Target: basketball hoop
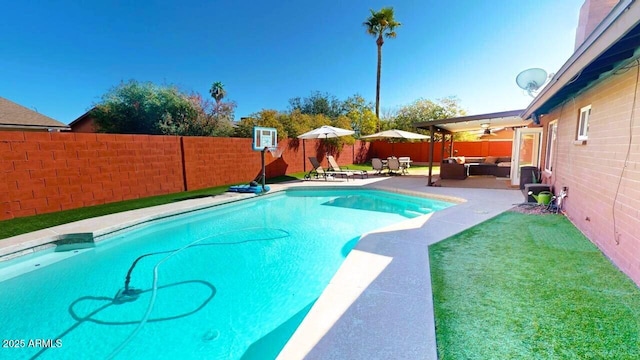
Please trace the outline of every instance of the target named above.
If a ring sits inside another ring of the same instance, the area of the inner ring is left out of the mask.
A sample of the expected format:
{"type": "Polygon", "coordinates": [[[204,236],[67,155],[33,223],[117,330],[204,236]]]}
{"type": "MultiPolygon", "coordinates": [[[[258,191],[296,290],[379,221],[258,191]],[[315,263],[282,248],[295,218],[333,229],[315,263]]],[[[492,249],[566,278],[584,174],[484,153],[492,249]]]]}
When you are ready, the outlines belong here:
{"type": "Polygon", "coordinates": [[[266,150],[268,150],[273,158],[279,158],[281,157],[284,150],[284,148],[272,147],[270,147],[266,150]]]}
{"type": "Polygon", "coordinates": [[[279,158],[283,151],[278,149],[277,134],[277,129],[265,127],[254,127],[253,132],[253,136],[252,147],[254,151],[261,151],[261,157],[262,169],[261,174],[262,190],[266,192],[266,187],[265,183],[266,179],[266,169],[265,152],[268,150],[271,154],[273,158],[279,158]]]}

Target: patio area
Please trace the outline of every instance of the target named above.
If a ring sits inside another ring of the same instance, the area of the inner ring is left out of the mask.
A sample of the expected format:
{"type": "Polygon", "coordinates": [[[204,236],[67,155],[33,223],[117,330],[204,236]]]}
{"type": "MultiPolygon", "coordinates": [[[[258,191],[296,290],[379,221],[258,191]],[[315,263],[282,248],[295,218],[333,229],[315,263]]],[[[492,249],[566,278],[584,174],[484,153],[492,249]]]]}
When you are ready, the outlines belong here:
{"type": "Polygon", "coordinates": [[[518,189],[511,186],[509,178],[504,178],[487,175],[476,175],[474,176],[470,176],[463,180],[447,179],[438,179],[433,185],[437,187],[454,188],[468,188],[491,189],[511,190],[518,189]]]}

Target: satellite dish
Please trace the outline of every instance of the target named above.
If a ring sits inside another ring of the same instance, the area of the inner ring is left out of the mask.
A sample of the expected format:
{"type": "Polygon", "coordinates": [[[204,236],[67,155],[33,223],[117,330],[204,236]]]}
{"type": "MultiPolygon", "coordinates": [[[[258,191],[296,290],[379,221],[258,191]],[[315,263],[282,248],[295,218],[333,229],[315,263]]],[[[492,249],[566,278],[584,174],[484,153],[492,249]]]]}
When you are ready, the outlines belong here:
{"type": "Polygon", "coordinates": [[[538,68],[533,68],[522,71],[518,74],[516,78],[516,82],[519,87],[526,91],[530,96],[535,97],[533,92],[538,90],[547,80],[547,73],[545,70],[538,68]]]}

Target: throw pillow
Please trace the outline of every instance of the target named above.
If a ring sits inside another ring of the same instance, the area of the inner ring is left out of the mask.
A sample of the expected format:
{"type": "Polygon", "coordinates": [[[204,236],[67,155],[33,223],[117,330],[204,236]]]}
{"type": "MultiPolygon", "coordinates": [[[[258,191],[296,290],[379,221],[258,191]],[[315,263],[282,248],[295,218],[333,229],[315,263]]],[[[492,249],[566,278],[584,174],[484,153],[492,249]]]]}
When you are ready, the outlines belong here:
{"type": "Polygon", "coordinates": [[[460,157],[456,157],[456,162],[459,164],[464,164],[465,162],[465,157],[463,156],[458,156],[460,157]]]}
{"type": "Polygon", "coordinates": [[[497,160],[497,157],[491,156],[487,156],[485,159],[484,163],[489,164],[495,164],[497,160]]]}

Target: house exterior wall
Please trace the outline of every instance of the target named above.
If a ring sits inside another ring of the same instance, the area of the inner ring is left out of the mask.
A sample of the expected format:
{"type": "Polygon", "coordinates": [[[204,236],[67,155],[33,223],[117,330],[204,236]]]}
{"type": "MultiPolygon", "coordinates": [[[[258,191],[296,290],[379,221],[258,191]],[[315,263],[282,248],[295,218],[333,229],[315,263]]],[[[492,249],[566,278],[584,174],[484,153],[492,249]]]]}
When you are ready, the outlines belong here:
{"type": "Polygon", "coordinates": [[[612,76],[574,98],[567,101],[542,118],[541,122],[544,127],[543,147],[546,151],[548,123],[558,119],[556,156],[552,159],[554,163],[553,173],[546,173],[545,181],[553,185],[556,194],[564,187],[568,187],[568,196],[563,204],[567,217],[626,274],[640,286],[640,199],[640,101],[636,101],[639,66],[622,73],[612,76]],[[588,139],[585,143],[576,141],[578,120],[580,109],[591,104],[591,114],[589,122],[588,139]]]}

